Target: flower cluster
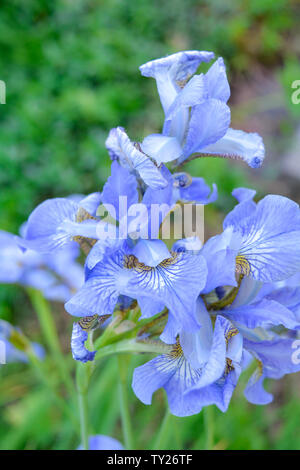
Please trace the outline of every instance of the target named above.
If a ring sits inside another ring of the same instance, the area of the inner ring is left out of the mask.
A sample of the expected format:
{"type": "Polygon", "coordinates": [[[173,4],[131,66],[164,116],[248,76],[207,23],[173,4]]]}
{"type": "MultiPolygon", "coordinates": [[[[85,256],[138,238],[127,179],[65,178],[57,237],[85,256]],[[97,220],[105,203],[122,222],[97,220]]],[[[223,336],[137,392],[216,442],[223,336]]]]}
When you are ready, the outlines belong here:
{"type": "Polygon", "coordinates": [[[161,224],[178,203],[191,205],[213,203],[217,197],[217,187],[210,188],[201,177],[193,177],[181,170],[184,164],[196,158],[218,157],[242,160],[253,168],[260,167],[264,157],[264,146],[260,135],[230,128],[230,110],[227,104],[230,94],[223,58],[217,59],[205,74],[195,74],[201,62],[211,62],[214,56],[211,52],[185,51],[146,63],[139,68],[143,76],[155,78],[165,117],[162,133],[147,136],[142,142],[132,142],[122,127],[110,130],[106,145],[111,161],[111,173],[101,193],[96,192],[86,197],[58,198],[46,201],[37,207],[29,217],[23,237],[13,241],[26,251],[51,260],[64,259],[62,273],[70,272],[68,278],[74,281],[77,274],[71,254],[76,241],[86,254],[84,282],[65,304],[66,311],[79,319],[74,323],[71,345],[74,359],[84,362],[95,360],[106,352],[139,351],[156,353],[156,357],[134,370],[132,386],[137,397],[145,404],[151,404],[153,392],[162,387],[166,391],[171,412],[179,417],[197,413],[205,406],[215,403],[221,411],[226,411],[241,373],[251,363],[257,365],[244,393],[250,403],[267,404],[273,396],[264,389],[264,378],[277,379],[288,373],[300,371],[300,361],[293,360],[293,346],[300,324],[300,210],[297,204],[283,196],[267,195],[259,203],[254,202],[255,191],[240,187],[233,192],[238,204],[224,219],[223,232],[202,243],[197,237],[182,238],[171,242],[160,239],[161,224]],[[101,332],[93,351],[85,342],[97,327],[101,332]],[[151,209],[160,206],[158,212],[151,209]]]}

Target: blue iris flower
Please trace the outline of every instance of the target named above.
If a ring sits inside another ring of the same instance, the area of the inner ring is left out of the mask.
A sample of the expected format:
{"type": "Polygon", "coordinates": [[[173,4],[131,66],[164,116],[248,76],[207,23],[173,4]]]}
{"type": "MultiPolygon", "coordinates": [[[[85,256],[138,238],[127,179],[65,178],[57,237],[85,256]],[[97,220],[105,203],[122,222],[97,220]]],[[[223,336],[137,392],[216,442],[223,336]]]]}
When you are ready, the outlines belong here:
{"type": "MultiPolygon", "coordinates": [[[[1,264],[0,283],[17,283],[24,286],[28,286],[40,290],[47,299],[65,302],[71,297],[82,284],[84,280],[84,272],[82,266],[76,260],[79,254],[78,246],[74,243],[68,246],[65,250],[57,252],[53,255],[43,254],[30,249],[22,249],[23,241],[22,239],[8,232],[0,231],[0,260],[1,264]]],[[[22,226],[22,233],[26,232],[26,227],[22,226]]]]}
{"type": "Polygon", "coordinates": [[[242,357],[242,337],[234,326],[227,320],[220,316],[216,318],[214,327],[202,301],[198,298],[197,307],[197,315],[201,328],[196,332],[182,332],[177,341],[166,354],[158,356],[142,366],[135,369],[133,377],[132,387],[138,398],[145,404],[151,404],[153,392],[162,387],[166,390],[171,413],[177,416],[188,416],[200,412],[203,406],[215,404],[223,411],[227,409],[229,401],[240,374],[242,357]]]}
{"type": "Polygon", "coordinates": [[[269,195],[256,204],[248,191],[243,193],[239,203],[226,217],[223,225],[224,229],[232,228],[238,247],[237,260],[237,267],[239,272],[260,281],[267,282],[273,282],[282,280],[291,276],[300,270],[300,212],[298,204],[283,196],[269,195]]]}
{"type": "Polygon", "coordinates": [[[201,62],[209,62],[213,57],[213,53],[202,51],[183,51],[167,57],[151,61],[139,67],[143,76],[155,78],[162,105],[165,113],[165,120],[162,134],[153,134],[145,138],[141,146],[142,150],[159,164],[175,160],[181,162],[196,152],[204,154],[219,155],[226,158],[241,159],[254,168],[261,166],[264,156],[264,147],[262,139],[257,133],[248,133],[230,128],[230,110],[227,104],[230,95],[230,91],[223,59],[219,58],[210,68],[206,74],[195,75],[189,80],[196,71],[201,62]]]}

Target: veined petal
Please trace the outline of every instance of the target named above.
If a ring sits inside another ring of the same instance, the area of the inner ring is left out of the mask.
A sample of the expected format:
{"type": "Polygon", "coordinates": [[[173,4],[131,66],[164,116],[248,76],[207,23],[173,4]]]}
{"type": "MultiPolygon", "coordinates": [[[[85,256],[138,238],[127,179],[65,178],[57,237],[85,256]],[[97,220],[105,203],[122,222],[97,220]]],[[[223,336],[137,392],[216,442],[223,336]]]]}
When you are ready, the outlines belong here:
{"type": "Polygon", "coordinates": [[[206,147],[211,144],[213,144],[221,139],[225,134],[229,126],[230,120],[230,109],[224,102],[214,99],[209,99],[194,107],[191,114],[188,133],[186,138],[186,142],[183,151],[185,159],[195,152],[206,152],[206,147]]]}
{"type": "Polygon", "coordinates": [[[182,155],[182,149],[179,142],[176,137],[171,137],[160,134],[153,134],[146,137],[143,141],[141,145],[143,152],[152,158],[156,161],[158,165],[175,160],[182,155]]]}
{"type": "Polygon", "coordinates": [[[74,323],[73,326],[71,342],[72,355],[75,360],[80,361],[84,363],[88,361],[93,361],[96,353],[96,351],[90,352],[85,348],[84,344],[88,338],[88,333],[82,329],[78,323],[74,323]]]}
{"type": "Polygon", "coordinates": [[[273,326],[282,325],[291,330],[300,326],[299,322],[296,318],[292,311],[274,300],[263,299],[263,300],[249,304],[244,305],[236,308],[229,307],[222,313],[237,323],[241,323],[248,328],[252,329],[260,327],[263,328],[269,328],[273,326]]]}
{"type": "Polygon", "coordinates": [[[61,247],[71,241],[72,233],[60,228],[62,223],[76,223],[76,216],[79,206],[71,200],[63,198],[48,199],[35,208],[29,217],[26,229],[26,240],[32,248],[42,252],[50,252],[61,247]]]}
{"type": "MultiPolygon", "coordinates": [[[[199,255],[192,255],[185,253],[174,253],[171,258],[165,260],[153,269],[149,267],[133,263],[134,276],[130,278],[124,293],[132,297],[137,298],[142,291],[142,296],[153,298],[153,300],[164,303],[168,308],[171,314],[168,319],[176,318],[176,324],[179,328],[176,333],[179,333],[180,329],[184,328],[188,330],[198,329],[199,325],[195,314],[196,300],[199,294],[205,285],[207,273],[207,267],[204,258],[199,255]]],[[[169,342],[175,342],[176,336],[169,342]]]]}
{"type": "Polygon", "coordinates": [[[226,70],[223,58],[219,57],[209,69],[207,73],[206,73],[204,77],[204,81],[209,97],[213,98],[218,99],[226,103],[230,96],[230,89],[226,74],[226,70]]]}
{"type": "MultiPolygon", "coordinates": [[[[258,203],[255,210],[247,217],[243,218],[239,221],[235,218],[230,218],[235,231],[241,234],[242,238],[241,245],[237,261],[244,273],[257,280],[265,282],[273,282],[285,279],[291,276],[296,272],[300,270],[300,211],[298,205],[289,199],[281,196],[268,195],[258,203]]],[[[247,201],[240,204],[247,204],[247,201]]]]}
{"type": "Polygon", "coordinates": [[[261,166],[265,155],[263,140],[258,133],[247,133],[243,131],[229,128],[226,133],[221,136],[220,140],[205,144],[206,146],[200,151],[204,153],[215,154],[219,154],[225,157],[235,159],[243,159],[251,168],[257,168],[261,166]]]}
{"type": "Polygon", "coordinates": [[[131,142],[123,128],[119,127],[111,130],[106,141],[106,146],[112,159],[119,159],[120,163],[131,170],[137,172],[147,185],[154,189],[159,189],[165,187],[167,184],[160,171],[156,165],[142,152],[131,142]]]}

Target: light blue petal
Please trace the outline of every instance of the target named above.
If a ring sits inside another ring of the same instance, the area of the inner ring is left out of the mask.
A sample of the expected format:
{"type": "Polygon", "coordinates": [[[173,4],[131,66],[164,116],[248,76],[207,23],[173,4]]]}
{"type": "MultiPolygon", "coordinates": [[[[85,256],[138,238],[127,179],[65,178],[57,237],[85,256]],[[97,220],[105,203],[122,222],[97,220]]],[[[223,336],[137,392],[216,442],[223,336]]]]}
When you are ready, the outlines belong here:
{"type": "Polygon", "coordinates": [[[215,184],[213,184],[213,188],[211,192],[210,187],[206,184],[203,178],[193,178],[191,183],[189,186],[180,188],[179,190],[180,196],[181,201],[193,201],[199,204],[208,204],[216,201],[218,197],[218,193],[217,188],[215,184]]]}
{"type": "Polygon", "coordinates": [[[280,196],[268,195],[257,204],[256,209],[249,217],[243,218],[240,221],[231,219],[235,230],[242,235],[242,241],[239,256],[246,260],[248,265],[249,275],[255,279],[265,282],[273,282],[285,279],[300,270],[300,212],[298,204],[285,197],[280,196]]]}
{"type": "Polygon", "coordinates": [[[132,274],[132,272],[123,268],[123,259],[124,255],[122,251],[119,251],[107,256],[92,269],[88,274],[87,280],[83,286],[65,305],[66,311],[72,315],[80,317],[86,316],[90,316],[94,314],[103,315],[112,314],[120,294],[126,294],[126,292],[121,292],[121,287],[128,284],[128,279],[132,274]]]}
{"type": "Polygon", "coordinates": [[[85,197],[79,201],[78,202],[80,207],[82,207],[90,214],[94,216],[95,216],[98,208],[101,202],[101,193],[99,192],[94,192],[85,197]]]}
{"type": "Polygon", "coordinates": [[[169,107],[163,129],[163,134],[166,136],[176,137],[181,147],[188,128],[189,114],[189,108],[199,104],[209,97],[204,85],[204,80],[203,75],[195,75],[184,87],[177,95],[171,106],[169,107]]]}
{"type": "Polygon", "coordinates": [[[161,263],[164,259],[170,258],[170,253],[165,243],[161,240],[144,240],[140,239],[133,249],[133,253],[138,259],[138,260],[148,266],[154,267],[161,263]]]}
{"type": "Polygon", "coordinates": [[[221,139],[225,135],[230,123],[230,109],[224,102],[214,99],[210,99],[194,107],[191,114],[188,133],[186,138],[186,142],[183,151],[185,158],[196,152],[202,152],[206,153],[206,147],[211,144],[213,144],[221,139]]]}
{"type": "Polygon", "coordinates": [[[144,139],[141,145],[142,151],[156,161],[158,165],[175,160],[182,155],[182,149],[179,142],[176,137],[171,137],[160,134],[151,134],[144,139]]]}
{"type": "Polygon", "coordinates": [[[96,353],[96,351],[91,352],[86,349],[84,345],[88,337],[88,333],[82,329],[78,323],[74,323],[73,326],[71,342],[72,356],[76,361],[80,361],[84,363],[88,361],[93,361],[96,353]]]}
{"type": "Polygon", "coordinates": [[[107,204],[113,206],[118,220],[120,219],[121,215],[126,215],[118,213],[120,209],[119,202],[119,198],[122,197],[126,198],[127,208],[134,204],[138,203],[138,199],[137,182],[135,177],[131,174],[127,168],[120,166],[117,161],[113,161],[111,165],[111,175],[108,179],[104,186],[102,194],[102,203],[106,206],[107,204]]]}
{"type": "Polygon", "coordinates": [[[246,339],[244,341],[244,347],[256,357],[263,364],[263,374],[267,377],[277,379],[282,377],[286,374],[293,373],[300,371],[300,364],[293,360],[293,354],[295,350],[293,347],[294,339],[277,337],[274,340],[257,342],[246,339]]]}
{"type": "Polygon", "coordinates": [[[198,369],[203,367],[209,359],[213,341],[213,329],[211,319],[200,296],[197,301],[196,313],[200,328],[197,332],[189,332],[183,329],[180,334],[180,343],[185,357],[194,369],[198,369]]]}
{"type": "Polygon", "coordinates": [[[177,365],[176,361],[172,361],[168,356],[163,355],[155,358],[143,365],[138,367],[134,370],[132,384],[133,391],[139,399],[141,401],[145,404],[150,405],[152,401],[152,396],[154,392],[165,385],[175,372],[177,365]]]}
{"type": "Polygon", "coordinates": [[[265,152],[263,141],[259,134],[255,133],[247,133],[243,131],[229,128],[226,133],[221,136],[220,140],[205,144],[206,146],[200,151],[204,153],[218,154],[231,159],[243,159],[251,168],[257,168],[261,166],[264,160],[265,152]]]}
{"type": "Polygon", "coordinates": [[[163,302],[159,302],[155,301],[151,298],[140,296],[137,299],[139,305],[141,310],[141,318],[149,318],[155,315],[163,310],[165,305],[163,302]]]}
{"type": "Polygon", "coordinates": [[[102,435],[95,435],[89,437],[89,450],[124,450],[123,446],[118,440],[108,436],[102,435]]]}
{"type": "Polygon", "coordinates": [[[197,236],[193,237],[189,237],[185,239],[182,239],[177,241],[173,244],[172,251],[179,252],[190,252],[191,254],[195,254],[199,253],[199,252],[202,247],[202,243],[199,238],[197,236]]]}
{"type": "MultiPolygon", "coordinates": [[[[192,255],[185,253],[178,253],[168,260],[164,261],[155,268],[141,267],[133,268],[134,276],[130,278],[124,293],[132,297],[137,298],[141,292],[143,296],[151,298],[166,305],[172,314],[169,319],[176,318],[176,327],[180,324],[180,329],[193,330],[198,329],[198,322],[195,316],[196,299],[206,283],[207,267],[204,258],[199,255],[192,255]]],[[[175,342],[176,338],[175,334],[171,342],[175,342]]]]}
{"type": "Polygon", "coordinates": [[[237,285],[235,276],[236,264],[236,257],[240,243],[239,244],[240,238],[234,234],[230,227],[224,231],[224,232],[209,239],[204,245],[200,252],[206,260],[208,268],[208,273],[206,285],[202,292],[206,293],[211,292],[214,288],[225,285],[235,286],[237,285]]]}
{"type": "Polygon", "coordinates": [[[264,299],[249,305],[244,305],[236,308],[228,307],[223,313],[233,321],[240,323],[251,329],[260,327],[263,328],[269,328],[273,326],[282,325],[289,329],[293,329],[300,326],[298,321],[292,311],[291,311],[279,303],[273,300],[264,299]]]}
{"type": "Polygon", "coordinates": [[[241,188],[237,188],[232,191],[232,195],[236,198],[238,202],[243,202],[248,200],[252,200],[256,194],[256,191],[252,189],[240,187],[241,188]]]}
{"type": "Polygon", "coordinates": [[[211,66],[207,72],[204,77],[204,82],[210,98],[214,98],[222,101],[227,102],[230,96],[230,89],[226,74],[226,70],[223,58],[218,58],[215,63],[211,66]]]}
{"type": "Polygon", "coordinates": [[[143,76],[156,78],[157,86],[163,108],[166,114],[180,90],[180,84],[196,72],[197,69],[201,62],[209,62],[214,57],[214,53],[203,51],[183,51],[170,55],[166,57],[147,62],[140,67],[140,70],[143,76]]]}
{"type": "Polygon", "coordinates": [[[71,224],[76,222],[76,216],[79,206],[77,204],[70,200],[62,198],[48,199],[42,203],[33,211],[29,217],[26,230],[26,239],[33,248],[42,252],[51,252],[61,247],[71,241],[72,234],[66,229],[59,227],[66,222],[71,224]]]}
{"type": "Polygon", "coordinates": [[[89,270],[93,269],[98,262],[102,261],[105,256],[106,255],[118,250],[121,249],[124,244],[124,239],[113,239],[108,237],[104,240],[100,240],[96,242],[96,243],[92,248],[87,257],[85,262],[86,266],[89,270]]]}
{"type": "Polygon", "coordinates": [[[217,316],[215,324],[211,347],[207,362],[206,363],[202,370],[201,376],[195,385],[188,390],[197,390],[207,386],[218,380],[223,374],[225,369],[226,361],[226,341],[225,334],[227,327],[228,329],[229,322],[225,319],[220,316],[217,316]]]}
{"type": "Polygon", "coordinates": [[[269,393],[264,389],[263,384],[265,378],[264,375],[260,375],[259,371],[257,369],[252,375],[249,380],[247,385],[244,391],[244,394],[246,398],[250,403],[260,405],[265,405],[271,403],[273,399],[273,395],[269,393]]]}
{"type": "Polygon", "coordinates": [[[129,170],[137,172],[144,182],[153,189],[159,189],[164,187],[168,184],[163,177],[158,167],[135,145],[131,142],[123,128],[119,127],[111,130],[106,141],[106,146],[112,159],[118,159],[122,165],[128,168],[129,170]]]}

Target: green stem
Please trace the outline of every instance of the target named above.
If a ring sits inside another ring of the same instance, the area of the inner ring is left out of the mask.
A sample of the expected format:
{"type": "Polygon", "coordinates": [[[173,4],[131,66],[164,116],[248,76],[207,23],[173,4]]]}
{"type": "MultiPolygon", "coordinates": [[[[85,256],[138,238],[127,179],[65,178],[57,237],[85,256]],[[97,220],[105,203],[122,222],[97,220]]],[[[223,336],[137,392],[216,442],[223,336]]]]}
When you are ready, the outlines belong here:
{"type": "Polygon", "coordinates": [[[211,406],[206,406],[203,411],[204,413],[204,419],[205,439],[205,450],[212,450],[214,445],[213,443],[214,439],[214,432],[213,411],[213,407],[211,406]]]}
{"type": "Polygon", "coordinates": [[[87,393],[78,392],[79,413],[80,417],[80,426],[81,440],[84,451],[89,449],[88,439],[89,441],[88,419],[87,393]]]}
{"type": "Polygon", "coordinates": [[[164,450],[166,449],[166,445],[170,438],[172,420],[172,416],[169,410],[169,408],[167,408],[166,412],[159,431],[156,439],[154,443],[154,450],[164,450]]]}
{"type": "Polygon", "coordinates": [[[124,355],[120,355],[122,356],[118,356],[119,376],[119,397],[121,410],[121,416],[125,448],[128,450],[134,450],[133,438],[133,434],[132,430],[130,413],[129,408],[128,391],[127,380],[128,362],[128,358],[124,355]]]}
{"type": "Polygon", "coordinates": [[[71,396],[73,395],[74,391],[73,383],[68,370],[66,366],[65,359],[62,352],[55,323],[47,301],[43,296],[40,291],[32,288],[27,289],[28,294],[37,314],[42,331],[43,334],[48,347],[55,362],[61,378],[71,396]]]}

